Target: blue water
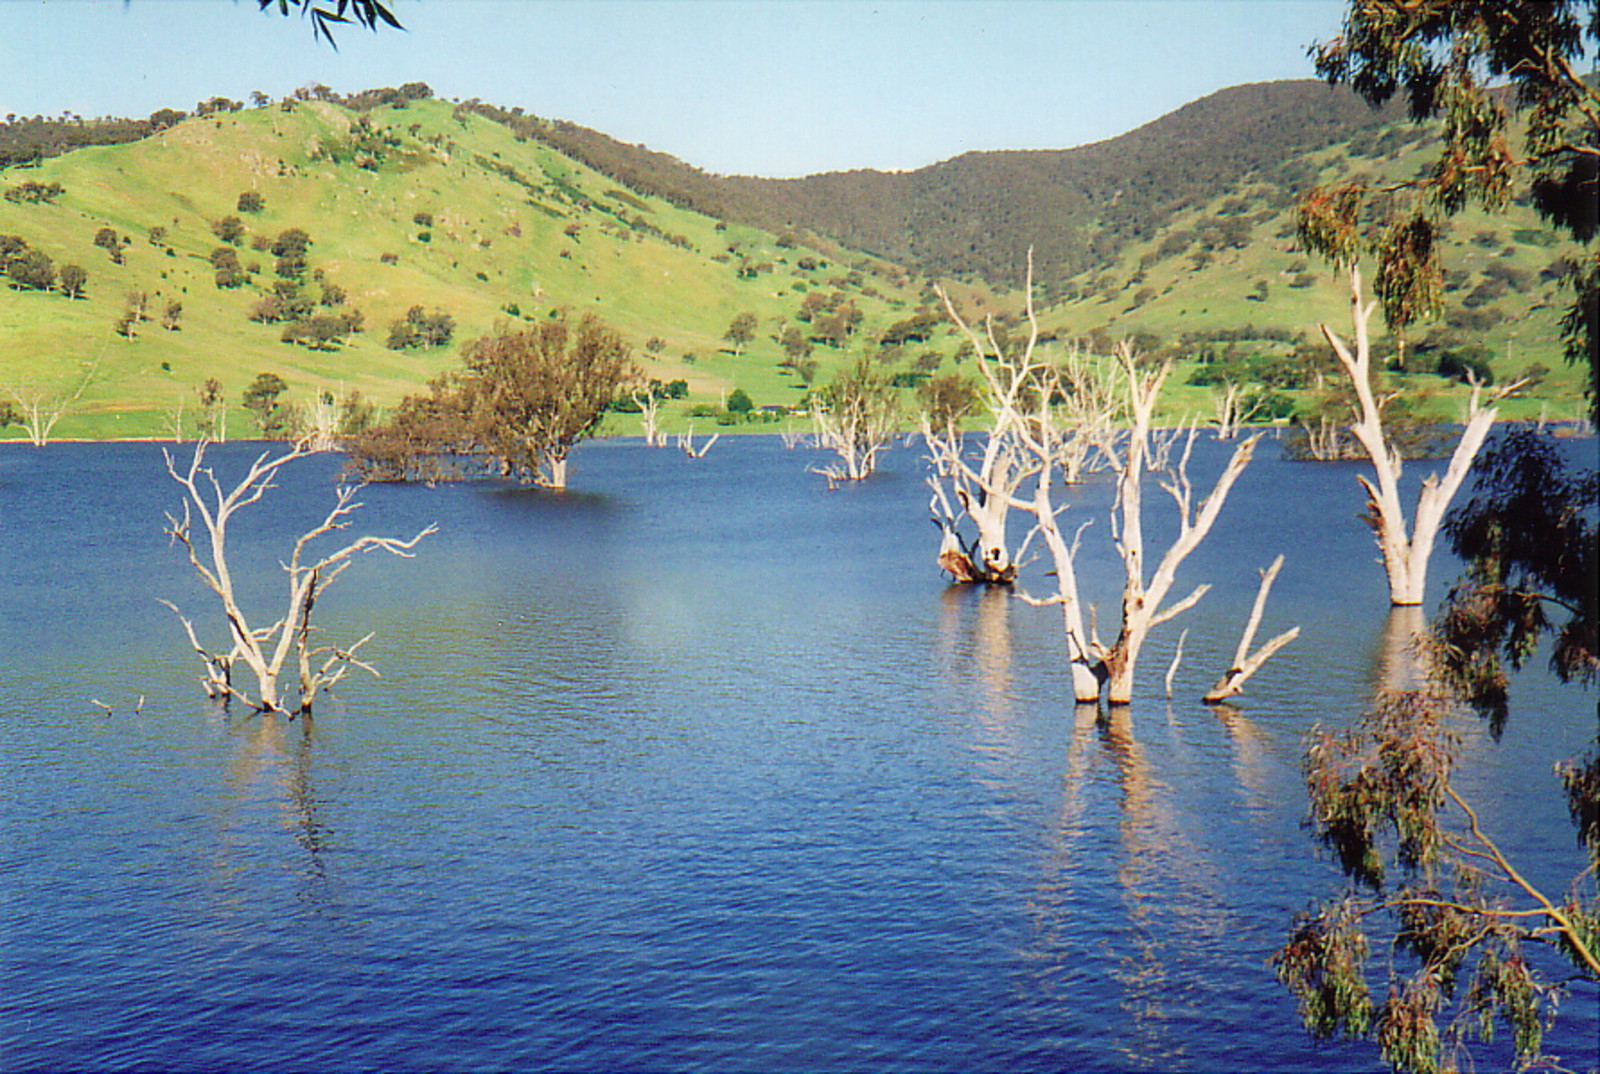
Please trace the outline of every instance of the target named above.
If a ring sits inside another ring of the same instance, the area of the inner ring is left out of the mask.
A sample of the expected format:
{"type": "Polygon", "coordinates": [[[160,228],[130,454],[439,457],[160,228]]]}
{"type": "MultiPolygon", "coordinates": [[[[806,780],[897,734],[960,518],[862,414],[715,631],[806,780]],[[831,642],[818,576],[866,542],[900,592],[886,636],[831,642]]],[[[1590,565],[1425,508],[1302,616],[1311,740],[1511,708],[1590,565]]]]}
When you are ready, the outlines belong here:
{"type": "MultiPolygon", "coordinates": [[[[936,568],[919,453],[900,447],[871,481],[829,493],[810,453],[765,438],[722,439],[703,460],[622,440],[583,446],[566,495],[483,486],[367,488],[358,530],[403,536],[438,521],[414,560],[366,557],[319,604],[318,618],[336,642],[377,632],[364,652],[383,676],[350,678],[307,725],[224,713],[207,704],[169,598],[215,638],[221,624],[161,520],[181,503],[154,444],[0,448],[0,996],[0,1066],[7,1069],[312,1070],[1357,1070],[1381,1067],[1370,1045],[1313,1045],[1267,963],[1295,913],[1339,881],[1302,829],[1301,741],[1311,726],[1353,720],[1381,674],[1387,601],[1352,466],[1284,463],[1270,445],[1242,479],[1215,533],[1179,577],[1216,588],[1147,647],[1131,717],[1103,720],[1071,706],[1058,614],[992,593],[947,588],[936,568]],[[1287,555],[1263,631],[1302,625],[1302,636],[1253,680],[1237,711],[1213,711],[1195,700],[1230,660],[1261,566],[1287,555]],[[1183,626],[1190,630],[1170,703],[1161,681],[1183,626]]],[[[1582,864],[1550,765],[1582,750],[1594,731],[1594,697],[1533,669],[1519,677],[1506,738],[1496,745],[1469,719],[1463,787],[1531,875],[1558,892],[1582,864]]],[[[277,600],[285,542],[327,510],[337,458],[301,463],[230,539],[252,600],[277,600]]],[[[1594,1066],[1600,999],[1576,987],[1546,1047],[1574,1068],[1594,1066]]],[[[1121,575],[1103,520],[1086,533],[1081,584],[1110,618],[1121,575]]],[[[1078,512],[1103,514],[1111,488],[1100,477],[1067,495],[1078,512]]],[[[1166,502],[1147,496],[1151,545],[1172,530],[1166,502]]],[[[226,444],[213,459],[236,472],[260,447],[226,444]]],[[[1196,467],[1215,473],[1224,452],[1206,444],[1196,467]]],[[[1440,553],[1433,571],[1440,593],[1456,567],[1440,553]]],[[[1023,582],[1041,593],[1050,583],[1035,562],[1023,582]]]]}

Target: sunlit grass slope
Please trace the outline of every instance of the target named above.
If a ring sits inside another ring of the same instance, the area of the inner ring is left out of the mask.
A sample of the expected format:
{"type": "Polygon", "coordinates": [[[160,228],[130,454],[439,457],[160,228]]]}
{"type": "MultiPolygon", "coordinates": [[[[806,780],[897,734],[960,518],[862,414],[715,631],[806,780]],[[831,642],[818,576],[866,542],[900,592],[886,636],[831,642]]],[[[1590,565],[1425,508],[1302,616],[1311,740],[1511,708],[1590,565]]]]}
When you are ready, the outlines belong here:
{"type": "MultiPolygon", "coordinates": [[[[65,191],[50,203],[0,202],[0,234],[17,234],[55,260],[88,269],[86,295],[75,302],[56,292],[0,289],[0,383],[59,394],[90,378],[80,403],[58,426],[57,436],[159,436],[168,434],[180,404],[193,411],[196,389],[214,376],[236,407],[246,385],[261,371],[280,375],[294,400],[353,391],[386,406],[456,363],[460,343],[504,324],[546,317],[559,308],[596,313],[629,339],[649,377],[688,380],[693,394],[677,410],[743,389],[759,404],[792,404],[804,391],[774,339],[811,289],[843,290],[865,315],[858,338],[907,314],[916,301],[906,278],[838,251],[779,245],[772,235],[642,198],[546,147],[516,140],[504,127],[432,100],[367,113],[372,130],[393,140],[375,169],[355,164],[353,113],[325,102],[298,102],[289,112],[276,105],[190,120],[140,143],[83,150],[0,175],[0,185],[59,182],[65,191]],[[282,325],[252,323],[249,310],[276,280],[272,252],[252,246],[291,227],[310,234],[309,268],[347,292],[346,305],[363,311],[366,329],[332,351],[281,343],[282,325]],[[386,350],[387,325],[415,305],[448,312],[458,324],[452,344],[423,351],[386,350]],[[208,255],[221,244],[211,224],[237,214],[247,229],[238,260],[258,268],[247,286],[220,290],[208,255]],[[129,340],[112,329],[134,291],[149,294],[152,316],[129,340]],[[758,337],[736,356],[722,334],[743,310],[758,315],[758,337]],[[93,239],[105,226],[130,239],[120,266],[93,239]],[[172,300],[183,303],[177,330],[160,328],[158,313],[172,300]],[[261,212],[237,213],[238,196],[247,191],[263,196],[261,212]]],[[[817,347],[819,384],[848,356],[848,347],[817,347]]]]}

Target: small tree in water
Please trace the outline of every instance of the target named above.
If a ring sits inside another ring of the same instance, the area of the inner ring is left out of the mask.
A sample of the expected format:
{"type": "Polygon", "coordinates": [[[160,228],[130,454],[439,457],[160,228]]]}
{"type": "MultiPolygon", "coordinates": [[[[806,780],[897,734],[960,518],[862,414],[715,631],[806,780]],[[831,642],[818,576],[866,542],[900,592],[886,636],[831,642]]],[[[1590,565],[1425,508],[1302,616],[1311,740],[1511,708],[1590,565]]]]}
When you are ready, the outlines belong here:
{"type": "Polygon", "coordinates": [[[593,435],[613,401],[639,379],[627,345],[618,334],[590,315],[574,325],[562,316],[528,329],[481,338],[466,347],[463,371],[434,381],[427,395],[404,399],[392,419],[352,443],[353,466],[366,477],[382,480],[445,480],[493,472],[520,482],[558,489],[566,487],[568,456],[574,446],[593,435]]]}
{"type": "Polygon", "coordinates": [[[813,470],[828,478],[831,488],[836,482],[863,480],[876,469],[877,457],[894,433],[899,413],[896,388],[862,355],[855,364],[818,393],[812,412],[817,444],[839,455],[839,463],[813,470]]]}

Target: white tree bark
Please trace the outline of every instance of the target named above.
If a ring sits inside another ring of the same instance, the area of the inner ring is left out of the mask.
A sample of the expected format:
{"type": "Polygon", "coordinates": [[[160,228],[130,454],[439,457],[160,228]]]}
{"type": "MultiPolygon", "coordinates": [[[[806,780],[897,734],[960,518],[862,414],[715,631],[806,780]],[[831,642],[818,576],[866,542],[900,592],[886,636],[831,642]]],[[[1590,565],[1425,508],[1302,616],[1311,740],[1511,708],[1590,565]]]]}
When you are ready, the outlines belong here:
{"type": "Polygon", "coordinates": [[[1046,463],[1066,469],[1069,481],[1076,481],[1084,468],[1091,433],[1109,423],[1110,399],[1082,356],[1072,351],[1063,370],[1035,357],[1040,331],[1032,299],[1032,255],[1029,251],[1025,308],[1030,332],[1020,353],[1005,354],[989,321],[983,338],[964,320],[946,292],[938,290],[950,318],[967,337],[982,379],[983,400],[989,415],[987,435],[978,459],[970,459],[965,439],[954,425],[938,429],[925,417],[921,429],[935,473],[927,480],[935,493],[929,507],[942,535],[939,562],[958,581],[1010,585],[1018,569],[1008,536],[1009,514],[1026,482],[1035,478],[1046,463]],[[1055,397],[1069,399],[1068,423],[1054,420],[1055,397]],[[1043,419],[1052,423],[1047,446],[1029,433],[1043,419]],[[961,533],[962,518],[970,520],[978,533],[969,541],[961,533]]]}
{"type": "Polygon", "coordinates": [[[832,409],[818,403],[812,410],[816,443],[840,457],[837,464],[812,469],[827,478],[831,489],[837,482],[862,480],[875,471],[879,453],[887,446],[894,432],[896,421],[892,408],[884,405],[884,400],[864,396],[844,400],[832,409]]]}
{"type": "Polygon", "coordinates": [[[686,431],[678,436],[677,445],[688,457],[696,459],[702,458],[710,449],[719,438],[720,434],[714,434],[703,443],[697,446],[694,442],[693,435],[694,431],[692,424],[686,431]]]}
{"type": "Polygon", "coordinates": [[[167,533],[183,546],[193,567],[221,602],[231,642],[225,653],[200,644],[192,623],[171,602],[163,601],[178,614],[192,645],[206,666],[203,684],[209,697],[234,698],[261,711],[288,712],[279,680],[293,658],[299,684],[297,714],[309,714],[316,692],[337,683],[353,665],[377,674],[354,653],[371,635],[346,648],[311,645],[311,617],[316,601],[357,555],[377,548],[408,559],[419,542],[438,528],[431,524],[409,540],[363,536],[326,555],[314,558],[309,551],[313,540],[349,526],[348,518],[358,507],[355,487],[340,487],[335,504],[321,523],[297,539],[287,564],[288,590],[284,615],[267,627],[255,627],[238,601],[226,546],[228,525],[236,511],[260,501],[284,466],[313,452],[307,440],[301,440],[283,455],[261,454],[234,488],[225,492],[213,469],[203,465],[207,442],[199,441],[187,470],[180,472],[170,453],[164,452],[168,474],[184,489],[186,497],[181,517],[167,513],[167,533]],[[233,683],[233,671],[240,662],[255,676],[254,697],[233,683]],[[192,530],[195,513],[206,532],[202,542],[192,530]]]}
{"type": "Polygon", "coordinates": [[[1271,639],[1258,650],[1251,652],[1271,587],[1284,561],[1281,553],[1269,567],[1261,572],[1261,580],[1254,603],[1231,665],[1220,679],[1212,686],[1203,699],[1206,703],[1217,703],[1241,693],[1245,682],[1274,654],[1299,635],[1298,625],[1271,639]]]}
{"type": "MultiPolygon", "coordinates": [[[[1352,265],[1350,272],[1354,350],[1326,324],[1318,325],[1350,378],[1357,399],[1350,429],[1373,465],[1374,477],[1358,476],[1368,496],[1368,518],[1377,540],[1387,577],[1391,602],[1395,606],[1419,605],[1424,599],[1428,563],[1444,514],[1471,467],[1497,416],[1496,407],[1483,404],[1481,391],[1474,385],[1464,429],[1444,474],[1426,477],[1419,492],[1413,522],[1408,526],[1398,490],[1403,466],[1401,456],[1389,441],[1382,427],[1382,405],[1373,391],[1369,322],[1378,302],[1362,299],[1360,269],[1352,265]]],[[[1491,404],[1519,387],[1520,382],[1500,388],[1491,397],[1491,404]]]]}
{"type": "Polygon", "coordinates": [[[1108,700],[1116,706],[1131,702],[1135,664],[1150,630],[1198,603],[1210,586],[1201,585],[1170,605],[1165,604],[1180,565],[1208,534],[1234,484],[1251,459],[1259,436],[1244,441],[1236,448],[1207,498],[1195,508],[1188,467],[1196,430],[1190,427],[1181,457],[1162,484],[1179,509],[1179,536],[1162,556],[1149,578],[1145,579],[1145,545],[1142,524],[1142,482],[1155,404],[1170,366],[1141,371],[1130,346],[1124,342],[1117,347],[1129,390],[1129,424],[1122,452],[1109,452],[1119,476],[1113,533],[1125,572],[1120,633],[1105,656],[1108,700]]]}
{"type": "Polygon", "coordinates": [[[631,396],[640,408],[642,430],[646,445],[652,447],[659,447],[666,445],[666,439],[659,426],[660,399],[648,391],[634,391],[631,396]]]}
{"type": "Polygon", "coordinates": [[[30,443],[37,448],[47,444],[56,424],[79,400],[95,377],[99,364],[97,359],[82,375],[74,388],[69,391],[52,392],[30,385],[6,383],[0,385],[0,389],[14,401],[23,420],[23,426],[30,443]]]}

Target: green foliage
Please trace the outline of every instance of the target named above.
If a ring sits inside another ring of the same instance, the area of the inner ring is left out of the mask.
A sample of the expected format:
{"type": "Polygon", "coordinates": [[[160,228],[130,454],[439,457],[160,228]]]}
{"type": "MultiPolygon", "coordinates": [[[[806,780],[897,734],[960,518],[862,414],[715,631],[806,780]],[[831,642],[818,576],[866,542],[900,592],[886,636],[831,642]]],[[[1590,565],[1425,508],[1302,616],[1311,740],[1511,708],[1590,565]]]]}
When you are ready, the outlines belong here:
{"type": "Polygon", "coordinates": [[[957,427],[961,422],[977,413],[982,402],[982,395],[977,383],[959,374],[952,373],[942,376],[931,376],[916,386],[919,407],[935,430],[957,427]]]}
{"type": "Polygon", "coordinates": [[[242,404],[252,415],[258,429],[265,438],[280,438],[288,429],[288,412],[278,399],[287,389],[287,384],[276,374],[268,372],[259,373],[242,395],[242,404]]]}
{"type": "Polygon", "coordinates": [[[1600,474],[1593,470],[1573,473],[1550,436],[1524,427],[1512,431],[1480,455],[1474,466],[1473,497],[1447,515],[1445,530],[1455,553],[1468,562],[1467,574],[1453,587],[1439,622],[1442,666],[1465,697],[1488,716],[1497,732],[1506,717],[1506,664],[1517,669],[1532,655],[1541,638],[1552,639],[1551,668],[1564,681],[1595,682],[1600,675],[1600,644],[1595,633],[1600,612],[1600,553],[1593,507],[1600,501],[1600,474]]]}
{"type": "Polygon", "coordinates": [[[746,416],[754,409],[754,403],[750,396],[741,388],[735,388],[728,396],[724,407],[731,415],[746,416]]]}
{"type": "Polygon", "coordinates": [[[211,226],[213,233],[222,241],[231,245],[239,245],[245,235],[245,231],[242,220],[236,216],[231,215],[215,220],[211,226]]]}
{"type": "Polygon", "coordinates": [[[734,317],[723,334],[723,340],[734,344],[735,353],[739,352],[754,339],[759,322],[755,313],[743,310],[734,317]]]}
{"type": "MultiPolygon", "coordinates": [[[[1413,119],[1440,118],[1442,146],[1429,175],[1411,185],[1432,204],[1431,215],[1417,210],[1401,231],[1379,237],[1377,245],[1402,266],[1392,282],[1395,295],[1407,292],[1442,217],[1455,214],[1474,203],[1496,212],[1509,204],[1515,183],[1527,180],[1538,212],[1580,243],[1591,244],[1596,232],[1595,180],[1600,152],[1600,89],[1577,69],[1600,43],[1600,15],[1593,4],[1512,0],[1491,4],[1436,0],[1366,0],[1351,5],[1341,36],[1314,50],[1318,71],[1333,83],[1347,82],[1374,104],[1404,92],[1413,119]],[[1511,146],[1513,108],[1526,115],[1521,154],[1511,146]],[[1499,92],[1494,83],[1504,80],[1515,92],[1499,92]]],[[[1568,360],[1593,365],[1595,355],[1593,265],[1600,262],[1600,254],[1592,254],[1590,276],[1575,278],[1574,300],[1565,321],[1568,360]]],[[[1402,327],[1416,295],[1401,301],[1385,296],[1383,306],[1392,326],[1402,327]]]]}
{"type": "Polygon", "coordinates": [[[563,314],[529,328],[481,338],[465,347],[461,372],[431,381],[427,396],[408,396],[391,419],[352,444],[353,463],[365,476],[382,480],[445,479],[495,472],[523,483],[563,485],[566,458],[573,446],[593,433],[615,398],[632,384],[635,372],[627,346],[620,336],[591,314],[574,324],[563,314]]]}
{"type": "Polygon", "coordinates": [[[265,208],[265,198],[260,192],[252,191],[239,193],[235,209],[241,213],[259,213],[265,208]]]}
{"type": "Polygon", "coordinates": [[[48,290],[55,285],[57,274],[52,259],[42,251],[34,248],[27,248],[5,258],[5,270],[13,287],[19,289],[48,290]]]}
{"type": "Polygon", "coordinates": [[[4,194],[6,200],[21,204],[50,203],[65,191],[59,182],[42,183],[28,179],[21,183],[7,187],[4,194]]]}
{"type": "Polygon", "coordinates": [[[392,350],[400,350],[440,346],[448,343],[454,334],[455,322],[451,315],[441,310],[426,312],[421,305],[413,305],[407,312],[404,317],[391,322],[385,346],[392,350]]]}
{"type": "Polygon", "coordinates": [[[83,297],[88,278],[88,272],[80,266],[71,263],[61,266],[58,275],[58,285],[62,293],[73,300],[83,297]]]}
{"type": "MultiPolygon", "coordinates": [[[[347,25],[353,20],[358,25],[375,32],[383,24],[395,29],[404,29],[383,0],[258,0],[259,9],[265,11],[275,8],[281,15],[287,15],[294,11],[308,17],[312,24],[314,38],[319,38],[335,48],[334,31],[336,27],[347,25]]],[[[425,83],[412,83],[407,86],[420,86],[426,91],[425,83]]]]}
{"type": "Polygon", "coordinates": [[[1338,736],[1314,730],[1304,767],[1311,800],[1310,825],[1356,886],[1297,918],[1287,941],[1273,958],[1280,981],[1296,995],[1304,1027],[1317,1039],[1373,1037],[1387,1063],[1406,1074],[1429,1074],[1442,1070],[1468,1039],[1491,1040],[1498,1023],[1510,1027],[1519,1065],[1539,1060],[1544,1026],[1554,1014],[1558,996],[1536,974],[1523,953],[1524,944],[1556,934],[1583,975],[1600,982],[1600,960],[1586,930],[1600,906],[1593,894],[1559,909],[1525,881],[1505,859],[1450,781],[1459,742],[1446,726],[1446,701],[1422,692],[1386,692],[1354,731],[1338,736]],[[1391,926],[1394,955],[1387,997],[1374,1012],[1366,966],[1372,931],[1391,926]],[[1533,899],[1531,912],[1510,907],[1495,888],[1533,899]],[[1389,854],[1405,882],[1387,893],[1389,854]],[[1401,955],[1415,966],[1402,973],[1401,955]]]}

